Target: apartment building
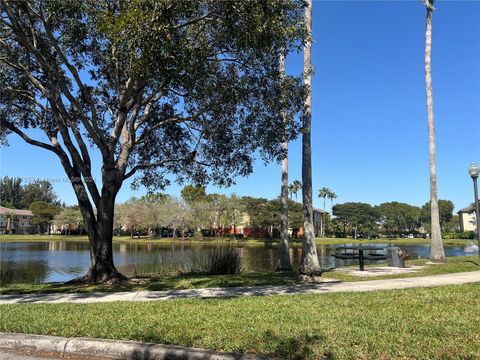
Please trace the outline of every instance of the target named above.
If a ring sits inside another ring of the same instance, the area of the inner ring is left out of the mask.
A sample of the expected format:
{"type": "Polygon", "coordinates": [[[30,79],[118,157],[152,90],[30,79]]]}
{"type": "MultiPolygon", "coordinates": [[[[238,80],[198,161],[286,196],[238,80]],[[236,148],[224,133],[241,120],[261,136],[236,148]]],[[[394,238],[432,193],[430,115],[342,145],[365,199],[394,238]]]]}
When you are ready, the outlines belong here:
{"type": "Polygon", "coordinates": [[[475,210],[474,206],[470,205],[470,206],[464,208],[458,211],[460,226],[461,231],[464,232],[472,231],[476,231],[476,217],[475,210]]]}
{"type": "Polygon", "coordinates": [[[24,210],[12,209],[0,206],[0,233],[5,234],[25,234],[29,233],[31,226],[31,222],[33,218],[33,213],[29,210],[24,210]]]}

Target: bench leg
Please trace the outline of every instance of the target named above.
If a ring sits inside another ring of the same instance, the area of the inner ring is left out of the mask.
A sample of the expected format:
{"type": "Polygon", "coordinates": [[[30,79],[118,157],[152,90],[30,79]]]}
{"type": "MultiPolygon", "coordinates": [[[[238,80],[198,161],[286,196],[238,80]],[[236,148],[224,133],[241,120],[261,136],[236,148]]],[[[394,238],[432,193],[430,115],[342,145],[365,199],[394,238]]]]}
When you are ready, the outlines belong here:
{"type": "Polygon", "coordinates": [[[364,260],[363,251],[361,248],[359,251],[359,261],[360,271],[364,271],[364,260]]]}

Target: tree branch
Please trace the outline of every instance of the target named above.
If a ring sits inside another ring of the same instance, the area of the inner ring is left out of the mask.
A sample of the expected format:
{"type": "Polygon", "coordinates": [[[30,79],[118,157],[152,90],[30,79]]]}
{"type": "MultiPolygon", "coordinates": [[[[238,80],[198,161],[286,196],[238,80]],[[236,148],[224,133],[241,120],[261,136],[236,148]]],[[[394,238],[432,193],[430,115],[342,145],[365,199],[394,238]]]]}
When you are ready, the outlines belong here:
{"type": "Polygon", "coordinates": [[[23,139],[23,140],[29,144],[45,149],[51,151],[60,156],[57,148],[51,145],[31,138],[19,129],[13,124],[8,122],[3,119],[1,119],[1,126],[15,133],[23,139]]]}

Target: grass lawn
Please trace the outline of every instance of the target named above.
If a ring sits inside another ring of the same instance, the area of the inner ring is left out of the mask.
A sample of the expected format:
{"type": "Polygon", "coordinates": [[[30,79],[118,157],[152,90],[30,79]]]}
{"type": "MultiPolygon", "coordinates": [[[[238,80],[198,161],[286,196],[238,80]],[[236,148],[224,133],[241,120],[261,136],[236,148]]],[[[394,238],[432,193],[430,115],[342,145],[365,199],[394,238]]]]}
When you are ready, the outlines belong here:
{"type": "MultiPolygon", "coordinates": [[[[410,244],[430,244],[430,239],[426,239],[416,238],[417,239],[403,238],[391,239],[383,238],[367,240],[365,239],[339,238],[316,238],[317,245],[327,245],[358,244],[363,243],[367,244],[374,243],[381,243],[410,244]]],[[[61,241],[88,241],[87,235],[73,235],[69,236],[59,235],[0,235],[0,242],[38,242],[61,241]]],[[[180,242],[182,241],[190,243],[223,243],[229,240],[229,238],[206,238],[202,239],[193,237],[182,240],[181,238],[160,238],[156,239],[148,237],[134,238],[127,236],[114,236],[112,241],[117,242],[164,243],[180,242]]],[[[249,245],[271,243],[278,243],[278,239],[266,239],[244,238],[235,241],[239,244],[247,244],[249,245]]],[[[469,240],[461,239],[449,239],[443,241],[445,245],[452,245],[465,246],[469,240]]],[[[301,239],[290,239],[291,244],[301,244],[301,239]]]]}
{"type": "MultiPolygon", "coordinates": [[[[382,279],[402,278],[444,274],[461,272],[476,271],[480,270],[480,261],[478,256],[460,256],[456,257],[447,257],[447,264],[428,264],[429,260],[424,259],[412,260],[406,261],[406,266],[419,265],[426,267],[418,272],[392,275],[387,275],[368,277],[360,277],[346,274],[340,271],[336,271],[325,273],[324,277],[332,278],[344,281],[364,281],[382,279]]],[[[379,265],[367,265],[366,268],[378,266],[379,265]]],[[[358,269],[358,265],[352,267],[358,269]]]]}
{"type": "Polygon", "coordinates": [[[43,334],[72,337],[77,336],[145,341],[207,348],[229,351],[254,353],[290,359],[480,359],[480,283],[464,285],[359,293],[335,293],[320,295],[296,295],[216,299],[174,300],[140,303],[124,302],[85,304],[25,304],[0,306],[0,331],[43,334]]]}
{"type": "MultiPolygon", "coordinates": [[[[11,284],[0,287],[0,293],[4,294],[25,293],[67,293],[101,291],[106,292],[137,290],[158,290],[222,287],[301,284],[297,273],[261,273],[249,272],[236,275],[176,275],[129,280],[131,282],[121,285],[66,285],[62,283],[28,284],[11,284]]],[[[364,278],[350,275],[337,271],[324,273],[323,277],[332,278],[344,281],[359,281],[432,275],[480,270],[480,262],[477,256],[449,257],[446,265],[426,265],[426,260],[408,260],[406,265],[425,265],[424,269],[419,272],[399,275],[389,275],[364,278]]]]}

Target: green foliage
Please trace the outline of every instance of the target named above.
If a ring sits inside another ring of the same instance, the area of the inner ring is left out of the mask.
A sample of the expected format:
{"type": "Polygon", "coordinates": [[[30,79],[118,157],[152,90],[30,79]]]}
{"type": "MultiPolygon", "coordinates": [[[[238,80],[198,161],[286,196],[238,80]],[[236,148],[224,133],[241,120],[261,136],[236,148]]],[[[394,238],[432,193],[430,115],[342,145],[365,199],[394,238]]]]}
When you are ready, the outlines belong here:
{"type": "MultiPolygon", "coordinates": [[[[34,127],[44,132],[44,138],[51,139],[52,133],[61,140],[54,149],[49,142],[35,144],[63,158],[70,157],[74,172],[65,167],[68,177],[79,174],[91,178],[89,151],[99,150],[105,160],[121,171],[115,176],[119,182],[133,175],[139,175],[134,184],[161,188],[167,185],[173,173],[179,182],[232,184],[236,177],[251,174],[254,157],[260,154],[266,160],[280,159],[281,151],[277,136],[283,121],[281,111],[287,113],[286,135],[291,140],[298,135],[300,125],[296,114],[300,111],[305,91],[299,77],[288,76],[282,80],[278,70],[279,49],[285,48],[287,52],[300,49],[306,34],[303,21],[304,2],[299,0],[208,1],[142,0],[114,2],[109,0],[87,1],[62,1],[1,2],[2,37],[10,40],[1,43],[0,78],[3,87],[0,98],[1,137],[14,133],[22,135],[24,130],[34,127]]],[[[84,189],[94,195],[93,184],[88,185],[83,181],[84,189]]]]}
{"type": "Polygon", "coordinates": [[[30,204],[29,208],[32,212],[34,216],[32,222],[32,224],[36,225],[40,227],[41,232],[44,232],[45,230],[52,221],[57,214],[62,210],[57,206],[51,204],[44,201],[35,201],[30,204]]]}
{"type": "Polygon", "coordinates": [[[420,208],[405,203],[395,202],[388,202],[375,206],[380,215],[382,227],[387,235],[392,236],[398,236],[407,233],[415,232],[420,225],[420,208]]]}
{"type": "MultiPolygon", "coordinates": [[[[453,218],[453,214],[454,204],[452,201],[446,200],[442,200],[438,200],[439,213],[440,225],[443,231],[446,224],[453,218]]],[[[421,213],[420,217],[421,221],[429,225],[430,225],[431,209],[429,201],[423,205],[421,209],[421,213]]]]}
{"type": "Polygon", "coordinates": [[[205,187],[203,186],[186,185],[181,191],[181,195],[183,200],[187,203],[189,203],[189,204],[206,200],[206,194],[205,187]]]}
{"type": "Polygon", "coordinates": [[[0,205],[11,208],[20,209],[28,209],[33,202],[39,201],[58,206],[59,202],[56,193],[54,192],[52,184],[48,181],[44,180],[37,180],[22,186],[22,178],[14,178],[4,177],[0,179],[0,205]]]}
{"type": "Polygon", "coordinates": [[[54,192],[52,184],[48,181],[44,180],[36,180],[36,181],[29,183],[23,187],[22,197],[23,201],[23,206],[27,208],[35,201],[42,201],[56,206],[60,206],[56,193],[54,192]]]}
{"type": "Polygon", "coordinates": [[[302,190],[303,185],[301,181],[299,180],[295,180],[289,185],[289,189],[291,200],[294,194],[295,196],[295,201],[299,200],[297,198],[297,196],[298,192],[302,190]]]}
{"type": "Polygon", "coordinates": [[[344,227],[344,234],[348,226],[354,231],[361,233],[365,233],[369,236],[377,231],[378,227],[377,222],[380,217],[378,210],[366,203],[361,203],[347,202],[349,203],[338,204],[333,207],[333,214],[339,222],[343,223],[344,227]]]}
{"type": "Polygon", "coordinates": [[[453,215],[453,216],[450,221],[446,222],[443,227],[443,231],[446,232],[458,232],[460,229],[460,219],[458,215],[453,215]]]}
{"type": "Polygon", "coordinates": [[[460,232],[456,231],[458,232],[443,232],[442,235],[442,239],[446,240],[449,239],[474,239],[475,237],[475,232],[473,231],[464,232],[460,232]]]}
{"type": "Polygon", "coordinates": [[[12,208],[21,208],[23,204],[22,203],[22,193],[21,178],[14,178],[4,177],[0,179],[0,204],[5,207],[12,208]]]}

